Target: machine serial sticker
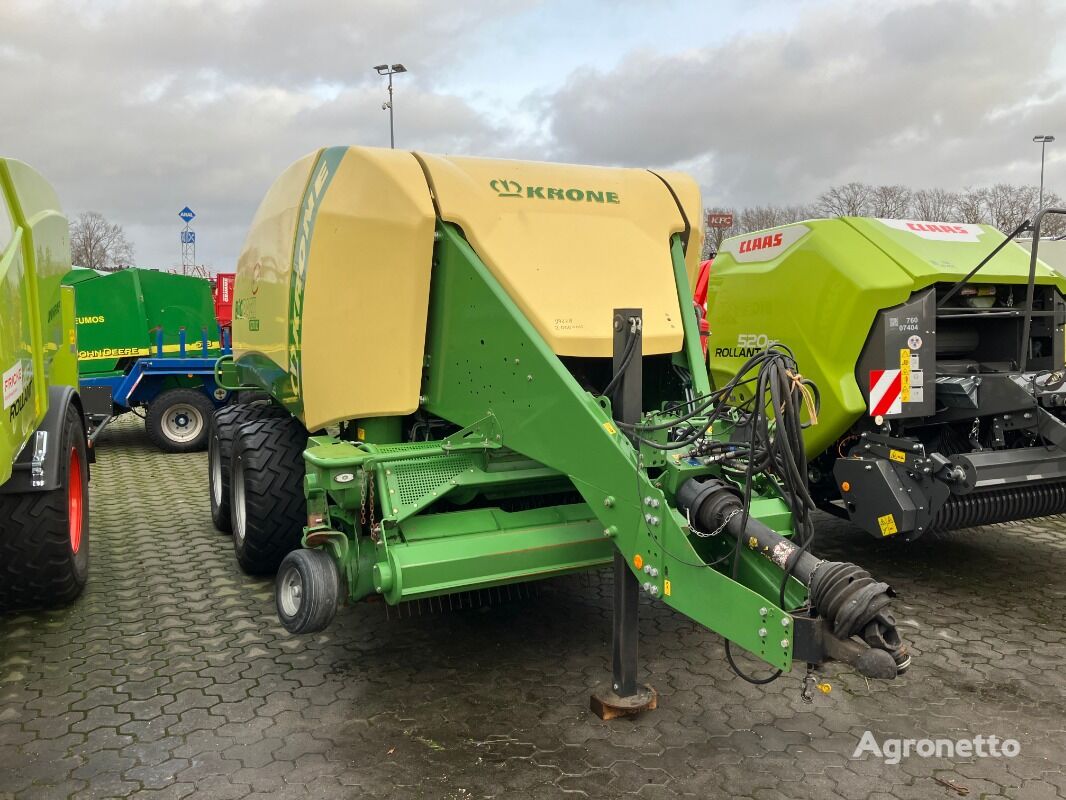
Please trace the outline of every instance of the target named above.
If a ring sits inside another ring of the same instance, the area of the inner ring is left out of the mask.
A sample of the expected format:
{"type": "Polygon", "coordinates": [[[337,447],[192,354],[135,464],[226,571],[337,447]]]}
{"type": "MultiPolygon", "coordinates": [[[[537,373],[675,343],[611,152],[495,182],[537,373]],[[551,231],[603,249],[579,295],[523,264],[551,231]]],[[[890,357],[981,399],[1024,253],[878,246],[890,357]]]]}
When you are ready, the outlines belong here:
{"type": "Polygon", "coordinates": [[[668,597],[671,596],[671,581],[668,579],[664,579],[664,595],[668,597]]]}
{"type": "Polygon", "coordinates": [[[4,372],[2,377],[3,387],[3,408],[7,409],[13,405],[23,393],[24,385],[24,371],[22,362],[21,361],[4,372]]]}
{"type": "Polygon", "coordinates": [[[877,518],[881,532],[883,536],[889,536],[898,533],[898,529],[896,523],[892,514],[888,514],[877,518]]]}
{"type": "Polygon", "coordinates": [[[891,461],[901,463],[905,463],[906,459],[906,455],[902,450],[890,450],[889,455],[891,461]]]}

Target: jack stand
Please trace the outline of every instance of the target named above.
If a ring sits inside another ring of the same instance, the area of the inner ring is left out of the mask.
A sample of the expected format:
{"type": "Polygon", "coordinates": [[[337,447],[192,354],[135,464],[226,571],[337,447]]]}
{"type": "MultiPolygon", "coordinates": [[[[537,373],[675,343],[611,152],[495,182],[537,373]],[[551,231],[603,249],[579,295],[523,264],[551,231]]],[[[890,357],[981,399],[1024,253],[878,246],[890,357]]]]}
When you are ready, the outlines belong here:
{"type": "MultiPolygon", "coordinates": [[[[613,654],[613,672],[611,685],[598,687],[590,698],[590,710],[605,721],[657,708],[658,695],[651,686],[637,684],[638,609],[640,584],[628,565],[626,556],[616,551],[614,555],[613,624],[612,648],[613,654]]],[[[611,402],[616,420],[629,424],[639,423],[642,411],[642,309],[616,309],[614,313],[614,373],[623,372],[611,402]],[[626,364],[625,351],[631,336],[636,337],[626,364]]]]}

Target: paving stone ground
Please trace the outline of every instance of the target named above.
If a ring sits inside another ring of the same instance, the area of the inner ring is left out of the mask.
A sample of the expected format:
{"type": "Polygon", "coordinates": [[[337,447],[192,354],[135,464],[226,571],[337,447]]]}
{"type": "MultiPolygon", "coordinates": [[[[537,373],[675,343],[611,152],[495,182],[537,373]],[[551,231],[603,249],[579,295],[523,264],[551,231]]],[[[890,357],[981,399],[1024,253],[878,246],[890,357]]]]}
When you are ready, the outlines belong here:
{"type": "Polygon", "coordinates": [[[572,578],[541,584],[532,598],[450,611],[411,608],[401,619],[378,603],[345,608],[323,635],[291,637],[276,623],[270,582],[239,573],[228,540],[211,529],[203,455],[166,455],[153,451],[136,419],[119,423],[101,437],[92,486],[92,576],[86,594],[69,610],[0,616],[0,798],[425,798],[692,797],[781,798],[956,798],[1066,798],[1066,519],[956,532],[906,546],[873,540],[844,524],[822,517],[818,554],[855,560],[901,591],[896,613],[916,655],[912,671],[894,683],[871,684],[844,669],[830,670],[831,692],[806,705],[800,698],[801,670],[763,688],[746,685],[727,669],[721,639],[661,606],[643,606],[640,644],[643,674],[661,693],[660,708],[637,719],[602,723],[587,711],[589,690],[609,675],[610,576],[572,578]],[[866,729],[880,742],[892,738],[1015,738],[1022,748],[1017,758],[905,758],[898,764],[851,756],[866,729]]]}

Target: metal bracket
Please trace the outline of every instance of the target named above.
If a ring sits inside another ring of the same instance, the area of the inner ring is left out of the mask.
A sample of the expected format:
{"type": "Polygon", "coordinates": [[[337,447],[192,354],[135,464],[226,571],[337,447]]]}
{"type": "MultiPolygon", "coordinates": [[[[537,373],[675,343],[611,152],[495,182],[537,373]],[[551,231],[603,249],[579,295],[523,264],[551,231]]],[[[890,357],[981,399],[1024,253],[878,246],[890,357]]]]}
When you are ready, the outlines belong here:
{"type": "Polygon", "coordinates": [[[446,452],[469,450],[502,449],[503,431],[495,415],[490,411],[486,416],[467,427],[443,439],[441,445],[441,449],[446,452]]]}

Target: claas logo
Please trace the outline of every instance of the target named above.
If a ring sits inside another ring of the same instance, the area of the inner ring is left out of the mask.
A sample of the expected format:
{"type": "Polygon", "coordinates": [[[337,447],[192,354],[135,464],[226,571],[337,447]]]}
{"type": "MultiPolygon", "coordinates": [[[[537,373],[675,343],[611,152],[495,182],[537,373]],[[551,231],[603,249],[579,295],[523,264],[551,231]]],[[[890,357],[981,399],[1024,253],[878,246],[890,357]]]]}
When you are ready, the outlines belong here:
{"type": "Polygon", "coordinates": [[[740,243],[738,252],[743,254],[749,252],[780,246],[783,238],[781,231],[776,233],[760,236],[750,239],[745,240],[740,243]]]}
{"type": "Polygon", "coordinates": [[[944,224],[924,222],[906,222],[907,229],[917,232],[944,233],[964,235],[969,235],[970,231],[965,227],[961,225],[944,224]]]}

